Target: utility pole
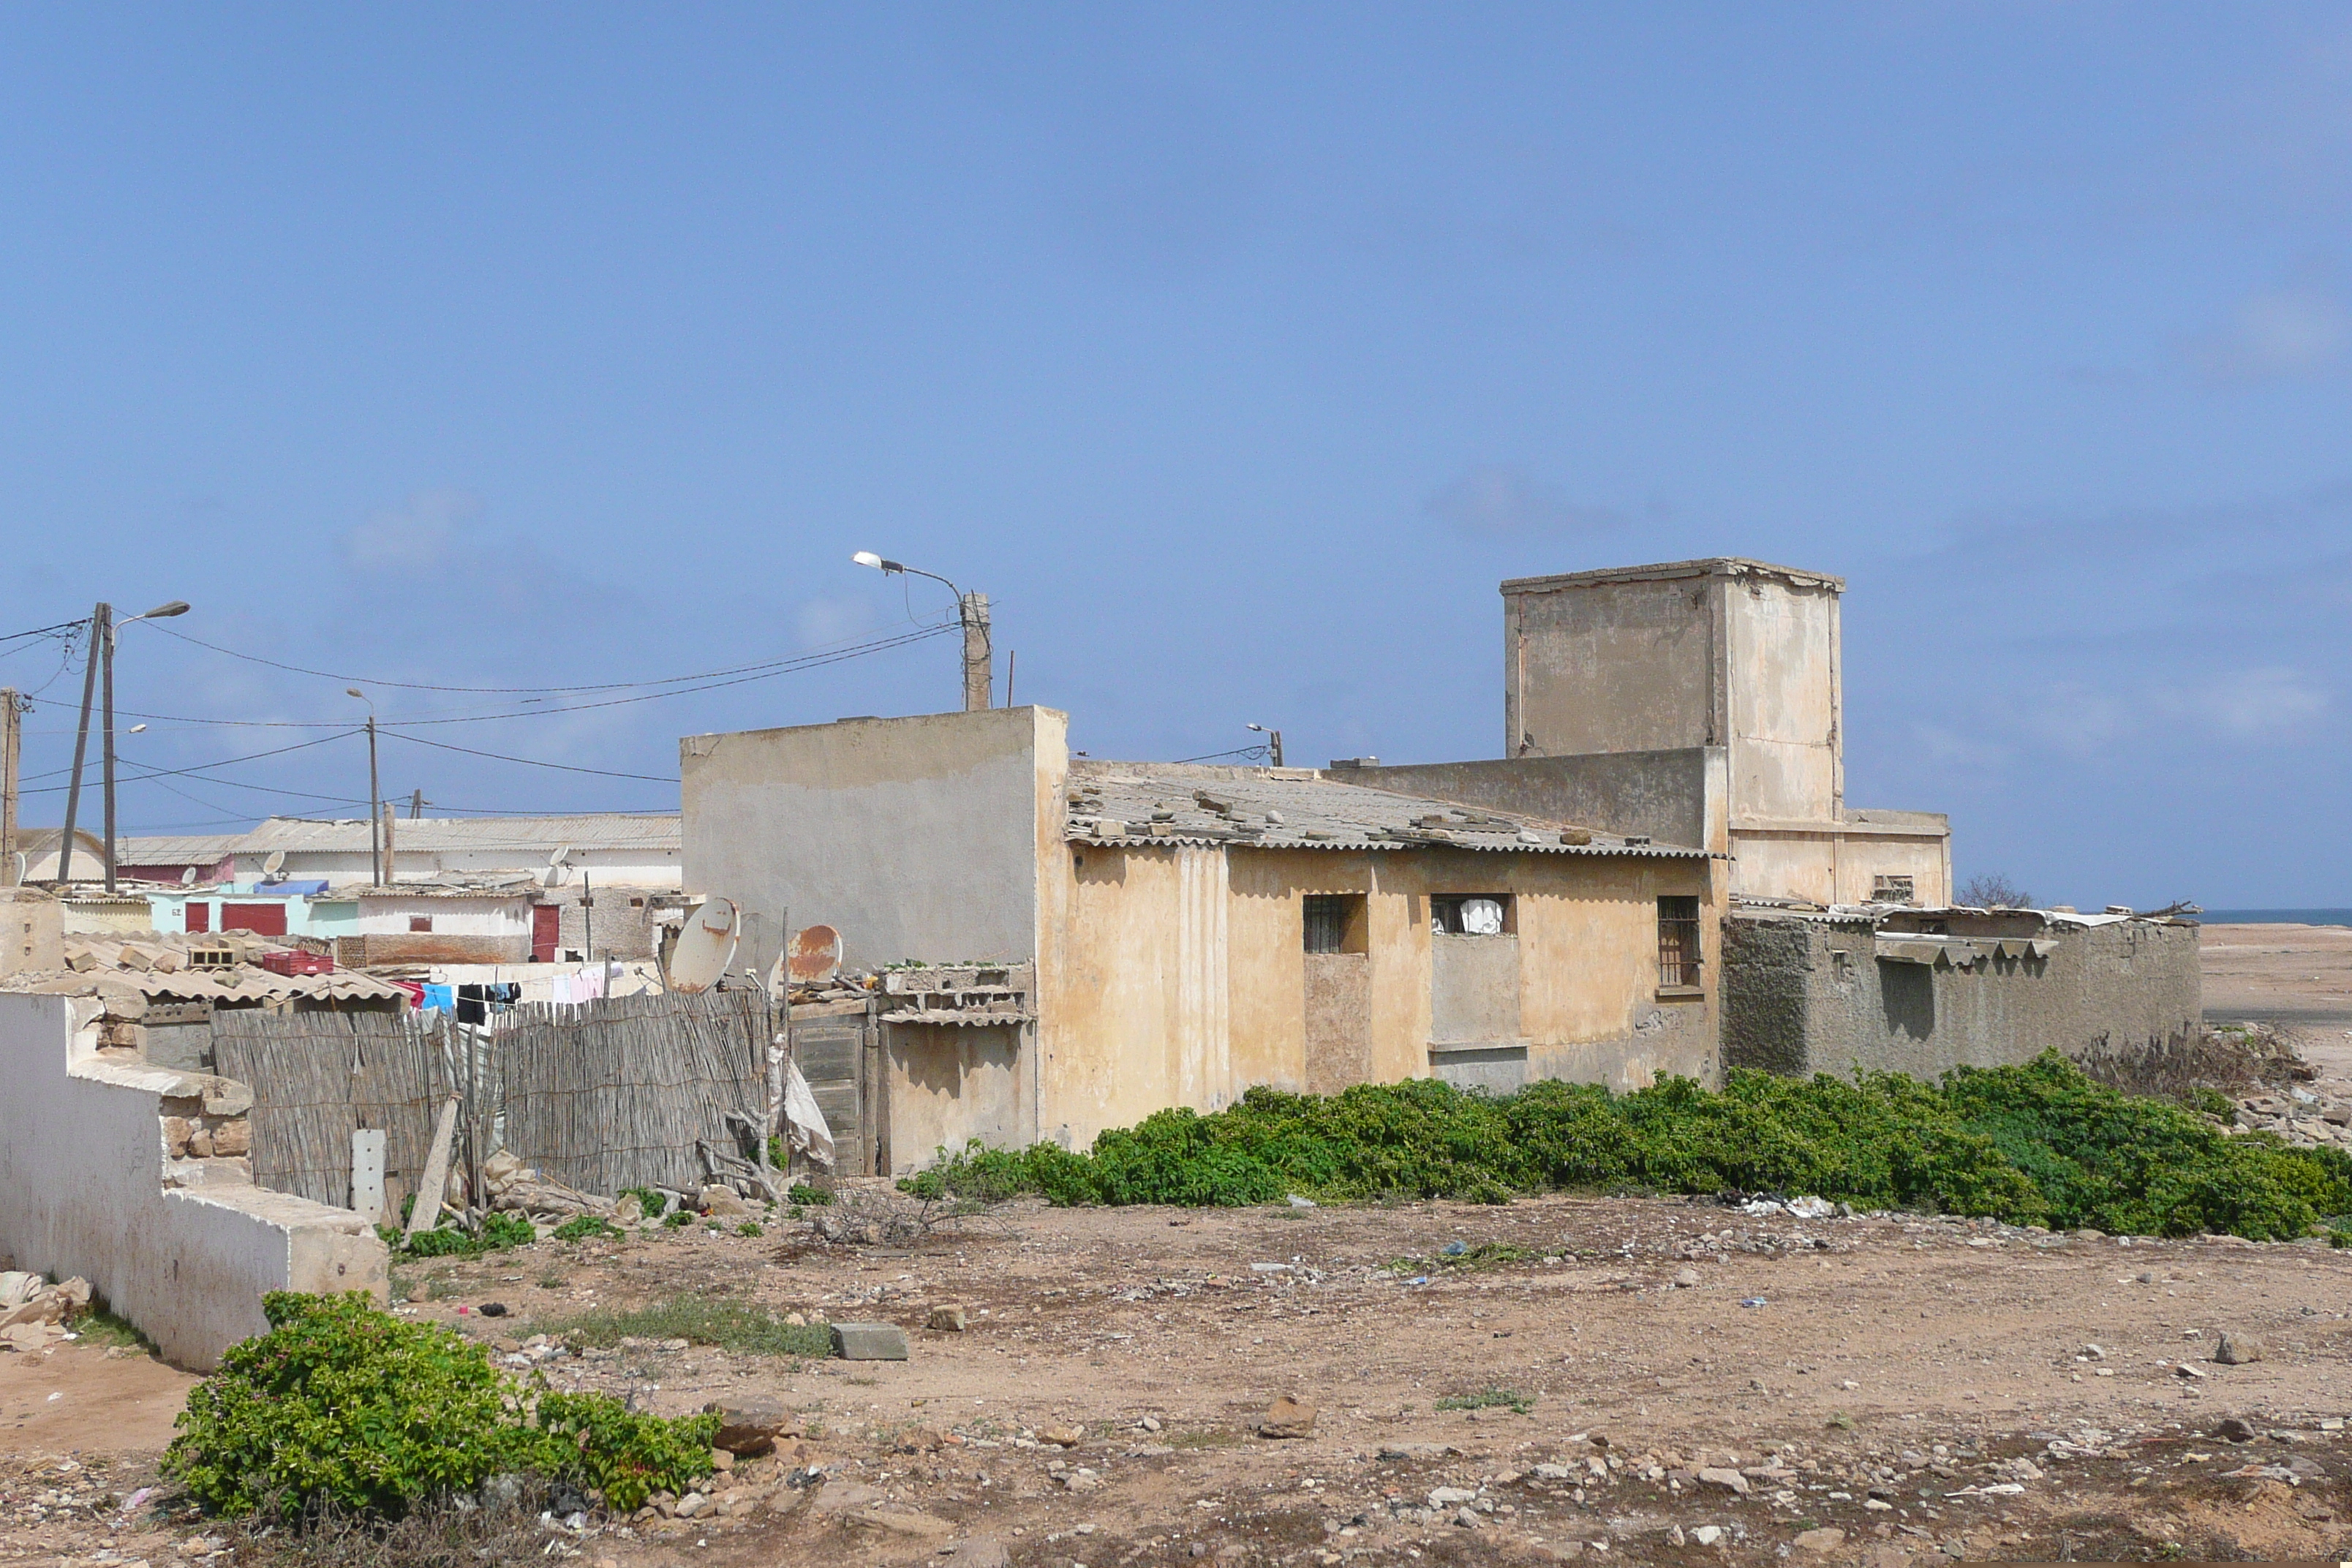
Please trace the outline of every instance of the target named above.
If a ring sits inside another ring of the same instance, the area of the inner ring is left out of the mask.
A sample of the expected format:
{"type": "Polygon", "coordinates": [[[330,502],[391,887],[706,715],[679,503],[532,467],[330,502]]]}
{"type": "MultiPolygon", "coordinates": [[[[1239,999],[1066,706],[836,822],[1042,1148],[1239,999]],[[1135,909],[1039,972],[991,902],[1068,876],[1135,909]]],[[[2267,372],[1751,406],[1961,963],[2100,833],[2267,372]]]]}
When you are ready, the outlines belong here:
{"type": "Polygon", "coordinates": [[[423,806],[425,803],[421,788],[417,788],[413,793],[410,804],[409,818],[413,821],[420,819],[423,806]]]}
{"type": "Polygon", "coordinates": [[[371,710],[366,726],[370,763],[371,840],[373,885],[380,887],[385,884],[383,848],[383,825],[378,777],[377,739],[375,717],[371,710]]]}
{"type": "Polygon", "coordinates": [[[92,640],[89,650],[68,799],[55,880],[68,881],[87,746],[100,655],[100,645],[110,628],[110,605],[100,601],[89,623],[92,640]]]}
{"type": "Polygon", "coordinates": [[[381,804],[380,809],[384,880],[386,886],[396,880],[396,861],[395,831],[396,809],[393,802],[385,801],[381,804]]]}
{"type": "Polygon", "coordinates": [[[385,886],[384,844],[385,820],[379,783],[376,721],[372,700],[360,688],[347,688],[347,695],[367,703],[369,714],[365,728],[368,741],[370,781],[369,816],[373,886],[385,886]]]}
{"type": "Polygon", "coordinates": [[[19,775],[21,743],[21,700],[16,688],[0,688],[0,886],[14,887],[18,883],[16,858],[18,844],[19,775]]]}
{"type": "Polygon", "coordinates": [[[960,594],[959,601],[963,637],[963,692],[965,711],[978,711],[992,708],[992,655],[989,601],[986,595],[977,591],[960,594]]]}
{"type": "Polygon", "coordinates": [[[101,677],[103,719],[102,778],[104,846],[103,874],[105,890],[110,894],[117,891],[116,758],[114,715],[114,667],[115,630],[110,610],[101,636],[103,640],[101,677]]]}

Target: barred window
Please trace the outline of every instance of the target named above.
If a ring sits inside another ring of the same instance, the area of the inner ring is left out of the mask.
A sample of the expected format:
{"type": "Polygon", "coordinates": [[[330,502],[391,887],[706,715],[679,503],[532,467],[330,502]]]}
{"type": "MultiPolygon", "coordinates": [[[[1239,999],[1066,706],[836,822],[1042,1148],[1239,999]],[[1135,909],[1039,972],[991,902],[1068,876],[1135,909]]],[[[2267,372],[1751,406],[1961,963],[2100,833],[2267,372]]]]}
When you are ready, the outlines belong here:
{"type": "Polygon", "coordinates": [[[1312,953],[1335,953],[1366,951],[1362,943],[1360,918],[1363,902],[1361,895],[1309,895],[1304,898],[1304,951],[1312,953]]]}
{"type": "Polygon", "coordinates": [[[1510,897],[1507,894],[1475,894],[1472,895],[1433,895],[1431,900],[1431,929],[1434,934],[1459,935],[1501,935],[1514,931],[1510,920],[1510,897]]]}
{"type": "Polygon", "coordinates": [[[1915,879],[1912,876],[1880,874],[1874,877],[1873,902],[1910,904],[1916,901],[1915,879]]]}
{"type": "Polygon", "coordinates": [[[1657,899],[1661,987],[1685,987],[1699,985],[1701,959],[1699,899],[1695,896],[1662,896],[1657,899]]]}

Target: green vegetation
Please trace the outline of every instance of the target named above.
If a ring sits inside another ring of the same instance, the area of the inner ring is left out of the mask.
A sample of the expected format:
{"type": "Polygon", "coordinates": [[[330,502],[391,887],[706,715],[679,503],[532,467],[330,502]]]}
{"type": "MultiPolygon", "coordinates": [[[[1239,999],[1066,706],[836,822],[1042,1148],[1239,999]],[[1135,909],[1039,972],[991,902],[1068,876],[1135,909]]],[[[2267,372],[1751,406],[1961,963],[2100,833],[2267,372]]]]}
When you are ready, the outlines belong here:
{"type": "Polygon", "coordinates": [[[667,1202],[664,1194],[657,1190],[646,1187],[627,1187],[615,1194],[616,1198],[635,1196],[639,1202],[642,1217],[648,1220],[656,1218],[661,1215],[667,1202]]]}
{"type": "Polygon", "coordinates": [[[810,1358],[829,1356],[833,1337],[827,1324],[790,1324],[759,1308],[696,1296],[681,1296],[667,1302],[634,1310],[600,1310],[572,1318],[534,1322],[533,1329],[577,1348],[608,1348],[625,1338],[679,1339],[742,1352],[810,1358]]]}
{"type": "Polygon", "coordinates": [[[745,1237],[759,1237],[762,1233],[762,1227],[756,1222],[745,1221],[736,1227],[735,1235],[745,1237]]]}
{"type": "Polygon", "coordinates": [[[1732,1190],[1813,1194],[1858,1205],[1995,1217],[2010,1223],[2166,1237],[2220,1231],[2259,1240],[2301,1237],[2324,1220],[2352,1215],[2352,1155],[2335,1148],[2295,1148],[2269,1134],[2229,1135],[2200,1111],[2173,1101],[2131,1096],[2094,1082],[2054,1049],[2017,1068],[1956,1069],[1934,1085],[1895,1074],[1803,1080],[1736,1068],[1720,1093],[1679,1078],[1621,1097],[1596,1087],[1544,1081],[1503,1098],[1461,1091],[1432,1079],[1356,1087],[1329,1099],[1253,1088],[1235,1107],[1207,1116],[1176,1109],[1098,1137],[1087,1154],[1048,1144],[996,1152],[973,1143],[898,1184],[913,1195],[993,1201],[1034,1193],[1058,1204],[1236,1205],[1279,1202],[1289,1192],[1341,1199],[1398,1195],[1502,1202],[1517,1194],[1562,1189],[1706,1193],[1732,1190]]]}
{"type": "Polygon", "coordinates": [[[1492,1242],[1482,1244],[1457,1253],[1441,1253],[1428,1257],[1412,1256],[1394,1258],[1386,1266],[1391,1271],[1402,1274],[1421,1274],[1442,1268],[1476,1269],[1507,1264],[1535,1261],[1540,1256],[1534,1250],[1516,1244],[1492,1242]]]}
{"type": "Polygon", "coordinates": [[[1475,1394],[1442,1396],[1434,1402],[1433,1408],[1439,1411],[1472,1410],[1492,1408],[1509,1408],[1521,1415],[1528,1415],[1533,1407],[1533,1398],[1508,1388],[1490,1386],[1475,1394]]]}
{"type": "Polygon", "coordinates": [[[400,1230],[391,1226],[378,1226],[378,1234],[395,1255],[410,1258],[473,1258],[493,1250],[504,1251],[536,1241],[538,1233],[528,1219],[520,1215],[496,1213],[486,1215],[478,1230],[470,1232],[446,1223],[404,1240],[400,1230]]]}
{"type": "Polygon", "coordinates": [[[87,1347],[135,1349],[152,1353],[155,1347],[134,1325],[103,1307],[95,1305],[72,1318],[67,1326],[79,1336],[80,1343],[87,1347]]]}
{"type": "Polygon", "coordinates": [[[669,1420],[632,1412],[607,1395],[559,1394],[513,1384],[490,1366],[487,1348],[442,1327],[402,1321],[375,1309],[362,1292],[329,1298],[278,1291],[263,1300],[270,1331],[231,1349],[218,1372],[192,1390],[163,1468],[210,1511],[300,1513],[320,1505],[397,1518],[422,1501],[478,1489],[489,1476],[509,1471],[536,1475],[598,1490],[613,1509],[635,1509],[655,1489],[683,1489],[709,1468],[713,1415],[669,1420]]]}
{"type": "Polygon", "coordinates": [[[817,1187],[805,1183],[793,1183],[786,1194],[789,1204],[820,1206],[830,1205],[835,1201],[833,1191],[817,1187]]]}
{"type": "Polygon", "coordinates": [[[698,1216],[693,1210],[682,1207],[666,1215],[662,1223],[670,1228],[682,1228],[692,1224],[698,1216]]]}
{"type": "Polygon", "coordinates": [[[604,1237],[620,1237],[624,1234],[618,1227],[596,1215],[583,1213],[565,1221],[551,1232],[552,1238],[561,1241],[577,1241],[604,1237]]]}

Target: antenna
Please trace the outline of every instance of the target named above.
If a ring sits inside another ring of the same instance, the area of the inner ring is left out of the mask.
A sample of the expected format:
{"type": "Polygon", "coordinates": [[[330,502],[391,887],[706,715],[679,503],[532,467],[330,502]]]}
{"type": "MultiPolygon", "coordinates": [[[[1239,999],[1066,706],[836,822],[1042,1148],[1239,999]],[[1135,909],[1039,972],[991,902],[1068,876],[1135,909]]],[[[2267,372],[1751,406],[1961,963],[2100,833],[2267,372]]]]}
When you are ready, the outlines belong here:
{"type": "Polygon", "coordinates": [[[282,848],[269,851],[263,863],[262,870],[265,879],[275,879],[282,870],[286,860],[286,853],[282,848]]]}
{"type": "Polygon", "coordinates": [[[688,916],[669,957],[666,980],[668,989],[677,994],[695,994],[707,991],[725,974],[734,956],[738,938],[739,912],[733,901],[721,898],[709,898],[688,916]]]}
{"type": "Polygon", "coordinates": [[[194,884],[196,879],[196,868],[191,865],[184,868],[180,879],[182,886],[189,886],[194,884]]]}

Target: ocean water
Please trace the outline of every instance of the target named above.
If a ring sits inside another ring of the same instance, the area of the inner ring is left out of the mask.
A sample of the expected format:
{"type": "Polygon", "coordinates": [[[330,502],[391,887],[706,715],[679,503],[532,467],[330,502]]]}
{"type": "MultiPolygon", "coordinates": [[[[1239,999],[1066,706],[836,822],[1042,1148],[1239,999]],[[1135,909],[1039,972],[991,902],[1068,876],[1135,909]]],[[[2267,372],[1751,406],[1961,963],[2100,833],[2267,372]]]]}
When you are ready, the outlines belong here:
{"type": "Polygon", "coordinates": [[[2210,909],[2195,918],[2207,924],[2245,923],[2252,924],[2288,923],[2340,926],[2352,926],[2352,909],[2312,909],[2228,910],[2210,909]]]}

